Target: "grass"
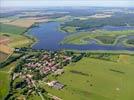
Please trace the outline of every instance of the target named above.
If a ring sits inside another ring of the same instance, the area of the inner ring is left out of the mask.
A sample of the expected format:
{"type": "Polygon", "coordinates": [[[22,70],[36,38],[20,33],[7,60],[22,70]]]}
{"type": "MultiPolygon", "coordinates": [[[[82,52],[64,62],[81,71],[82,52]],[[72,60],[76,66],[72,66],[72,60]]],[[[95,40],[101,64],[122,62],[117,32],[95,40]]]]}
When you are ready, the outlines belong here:
{"type": "MultiPolygon", "coordinates": [[[[10,82],[10,75],[13,69],[15,68],[18,61],[14,61],[16,62],[12,62],[12,63],[8,65],[3,68],[0,68],[0,100],[4,100],[4,97],[8,94],[9,90],[10,86],[9,88],[10,82]]],[[[17,54],[14,54],[14,56],[17,56],[17,54]]]]}
{"type": "Polygon", "coordinates": [[[25,36],[21,35],[12,35],[12,42],[10,43],[9,44],[10,47],[23,47],[26,46],[24,47],[28,46],[33,43],[33,42],[34,41],[29,38],[25,36]]]}
{"type": "Polygon", "coordinates": [[[26,28],[17,26],[4,24],[1,23],[0,26],[0,36],[8,36],[9,40],[10,38],[10,43],[8,43],[8,46],[12,48],[17,47],[22,47],[31,45],[33,42],[33,40],[32,39],[27,37],[26,35],[25,37],[23,33],[28,29],[26,28]]]}
{"type": "Polygon", "coordinates": [[[134,46],[134,39],[127,39],[125,42],[126,45],[134,46]]]}
{"type": "Polygon", "coordinates": [[[77,32],[76,29],[76,27],[74,27],[66,26],[68,27],[64,27],[60,29],[60,30],[64,32],[73,33],[77,32]]]}
{"type": "MultiPolygon", "coordinates": [[[[11,69],[15,68],[16,65],[19,59],[16,61],[14,61],[9,64],[6,66],[2,68],[0,68],[0,72],[4,72],[9,73],[11,72],[11,69]]],[[[13,54],[9,56],[9,58],[12,57],[16,57],[20,56],[20,54],[14,53],[13,54]]],[[[7,58],[6,62],[8,60],[7,58]]]]}
{"type": "Polygon", "coordinates": [[[41,100],[41,97],[39,95],[35,94],[31,96],[29,96],[28,100],[41,100]]]}
{"type": "Polygon", "coordinates": [[[72,99],[79,100],[132,100],[134,97],[133,92],[134,94],[134,85],[133,87],[134,81],[133,76],[134,70],[134,66],[133,68],[134,62],[134,56],[126,55],[121,55],[118,61],[116,62],[107,61],[98,59],[90,58],[84,58],[80,61],[76,63],[71,64],[66,67],[65,68],[65,73],[62,75],[55,78],[51,76],[47,77],[51,80],[57,80],[66,85],[66,86],[64,89],[60,91],[49,87],[45,85],[46,86],[44,86],[46,90],[54,95],[58,96],[59,97],[64,99],[62,100],[74,100],[72,99]],[[77,72],[88,74],[90,76],[83,76],[85,75],[76,74],[69,71],[74,70],[77,72]],[[123,74],[122,74],[112,71],[110,71],[110,69],[117,70],[123,72],[125,73],[123,74]],[[127,61],[127,62],[125,61],[126,59],[127,61]]]}
{"type": "Polygon", "coordinates": [[[32,43],[33,41],[29,38],[23,35],[22,36],[23,32],[25,32],[27,28],[15,26],[14,25],[0,24],[0,30],[1,36],[6,36],[4,35],[8,36],[9,40],[10,38],[10,43],[8,43],[8,46],[12,48],[17,47],[21,47],[26,46],[32,43]]]}
{"type": "Polygon", "coordinates": [[[8,33],[1,33],[1,35],[8,35],[11,41],[8,43],[8,46],[12,48],[17,47],[21,47],[28,46],[33,43],[33,40],[23,35],[16,34],[8,33]]]}
{"type": "Polygon", "coordinates": [[[13,25],[4,24],[0,23],[0,32],[2,33],[6,33],[17,34],[21,34],[26,31],[27,28],[15,26],[13,25]]]}
{"type": "Polygon", "coordinates": [[[10,81],[10,74],[5,72],[1,72],[0,70],[0,100],[4,100],[4,97],[8,94],[10,81]]]}
{"type": "Polygon", "coordinates": [[[4,36],[8,37],[10,42],[6,42],[8,43],[5,45],[6,44],[1,44],[5,47],[6,47],[4,51],[4,48],[3,50],[2,48],[2,52],[5,52],[5,50],[14,50],[11,48],[19,47],[23,47],[30,46],[33,42],[34,40],[29,37],[25,36],[24,33],[27,29],[27,28],[15,26],[13,25],[9,25],[0,23],[0,36],[4,36]]]}
{"type": "MultiPolygon", "coordinates": [[[[29,43],[32,43],[32,40],[28,38],[27,37],[22,35],[23,32],[26,31],[26,28],[14,26],[12,25],[0,24],[0,36],[5,35],[3,36],[8,36],[11,41],[9,43],[8,42],[6,46],[10,47],[11,48],[25,46],[29,45],[29,43]]],[[[15,62],[14,62],[5,67],[0,69],[0,100],[3,100],[4,98],[8,93],[10,86],[9,88],[10,80],[10,74],[12,70],[16,65],[17,61],[15,62]]],[[[1,60],[4,59],[4,56],[2,56],[1,60]]]]}
{"type": "Polygon", "coordinates": [[[113,44],[113,45],[117,43],[120,38],[123,37],[130,35],[133,35],[134,31],[134,30],[117,31],[109,31],[99,30],[95,30],[97,31],[89,32],[81,32],[76,34],[72,34],[66,37],[61,43],[64,44],[87,44],[90,42],[87,42],[91,39],[96,40],[97,42],[97,43],[105,45],[113,44]],[[100,38],[95,38],[98,37],[100,38]],[[115,39],[112,38],[114,37],[115,39]],[[88,39],[88,41],[86,40],[88,39]],[[105,39],[106,38],[108,39],[105,39]]]}
{"type": "Polygon", "coordinates": [[[95,38],[105,44],[113,44],[116,39],[116,37],[108,36],[96,36],[95,38]]]}

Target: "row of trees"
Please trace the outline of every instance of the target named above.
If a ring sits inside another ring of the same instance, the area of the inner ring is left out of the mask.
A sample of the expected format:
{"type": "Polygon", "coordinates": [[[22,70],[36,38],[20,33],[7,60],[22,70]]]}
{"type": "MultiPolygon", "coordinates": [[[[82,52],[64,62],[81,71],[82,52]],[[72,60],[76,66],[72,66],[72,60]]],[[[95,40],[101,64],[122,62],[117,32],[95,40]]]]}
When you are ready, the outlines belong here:
{"type": "Polygon", "coordinates": [[[7,60],[0,63],[0,68],[2,68],[6,66],[15,61],[24,55],[25,54],[20,54],[19,56],[15,56],[11,55],[7,60]]]}

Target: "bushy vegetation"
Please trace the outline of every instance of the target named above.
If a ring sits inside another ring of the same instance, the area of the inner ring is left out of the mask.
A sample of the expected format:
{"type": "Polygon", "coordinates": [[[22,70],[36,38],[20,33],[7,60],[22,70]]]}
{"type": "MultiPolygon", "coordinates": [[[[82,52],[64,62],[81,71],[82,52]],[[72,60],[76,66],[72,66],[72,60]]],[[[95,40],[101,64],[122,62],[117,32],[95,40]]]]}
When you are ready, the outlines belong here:
{"type": "Polygon", "coordinates": [[[116,37],[114,36],[96,36],[95,39],[97,39],[103,43],[106,44],[113,44],[115,41],[116,37]]]}
{"type": "Polygon", "coordinates": [[[6,66],[15,61],[24,55],[25,54],[20,54],[22,55],[16,55],[18,56],[11,55],[7,60],[0,63],[0,68],[2,68],[6,66]]]}
{"type": "Polygon", "coordinates": [[[86,32],[79,32],[79,34],[73,34],[69,35],[66,37],[64,39],[61,43],[64,44],[88,44],[91,39],[91,41],[94,40],[98,43],[101,44],[116,44],[117,42],[121,42],[125,41],[125,39],[127,39],[128,34],[129,35],[133,36],[134,32],[134,30],[130,30],[118,31],[109,31],[97,30],[93,32],[90,31],[86,32]],[[119,41],[120,37],[125,37],[123,41],[119,41]]]}
{"type": "Polygon", "coordinates": [[[128,41],[127,39],[127,44],[134,45],[134,39],[129,39],[128,41]]]}

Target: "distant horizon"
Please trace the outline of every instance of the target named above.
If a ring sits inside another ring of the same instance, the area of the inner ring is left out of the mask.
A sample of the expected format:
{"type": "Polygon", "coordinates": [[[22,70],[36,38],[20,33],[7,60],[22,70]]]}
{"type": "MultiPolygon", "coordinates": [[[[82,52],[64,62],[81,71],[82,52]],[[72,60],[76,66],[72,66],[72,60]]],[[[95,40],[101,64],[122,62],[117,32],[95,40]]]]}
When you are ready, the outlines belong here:
{"type": "Polygon", "coordinates": [[[48,0],[37,0],[39,1],[33,0],[22,0],[24,1],[16,0],[0,0],[1,7],[3,8],[14,7],[14,8],[17,7],[21,7],[19,8],[26,7],[31,8],[35,7],[35,8],[39,7],[37,8],[41,7],[39,8],[44,7],[130,7],[128,8],[132,7],[133,9],[134,5],[134,1],[130,0],[50,0],[52,1],[48,0]]]}
{"type": "Polygon", "coordinates": [[[95,8],[134,8],[134,7],[112,7],[108,6],[110,7],[106,6],[108,7],[104,6],[48,6],[42,7],[44,6],[40,7],[39,6],[37,7],[38,6],[34,7],[24,7],[26,8],[22,7],[16,6],[18,7],[0,7],[3,8],[20,8],[24,9],[31,8],[31,9],[36,8],[70,8],[68,7],[75,8],[88,8],[86,7],[95,8]]]}

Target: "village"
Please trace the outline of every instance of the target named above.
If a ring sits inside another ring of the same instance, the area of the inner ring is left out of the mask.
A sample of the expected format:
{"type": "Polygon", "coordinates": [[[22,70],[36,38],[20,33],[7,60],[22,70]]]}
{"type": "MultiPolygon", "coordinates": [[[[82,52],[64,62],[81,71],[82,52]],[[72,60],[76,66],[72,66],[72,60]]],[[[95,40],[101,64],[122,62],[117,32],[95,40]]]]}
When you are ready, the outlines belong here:
{"type": "MultiPolygon", "coordinates": [[[[62,89],[65,87],[65,84],[62,83],[56,80],[50,80],[46,78],[47,76],[51,74],[52,75],[55,77],[60,75],[64,73],[64,71],[63,67],[64,67],[72,62],[76,62],[78,60],[83,56],[76,54],[75,54],[72,52],[62,52],[60,51],[56,52],[38,51],[31,52],[27,51],[29,52],[25,54],[25,55],[21,57],[19,62],[14,71],[12,75],[12,85],[13,89],[12,90],[22,89],[22,90],[21,94],[23,95],[27,94],[29,95],[33,94],[37,94],[43,98],[45,97],[41,95],[43,94],[42,93],[46,92],[44,88],[39,87],[39,84],[45,84],[52,88],[53,88],[60,91],[62,89]]],[[[17,51],[18,53],[18,50],[17,51]]]]}

